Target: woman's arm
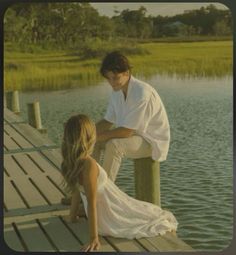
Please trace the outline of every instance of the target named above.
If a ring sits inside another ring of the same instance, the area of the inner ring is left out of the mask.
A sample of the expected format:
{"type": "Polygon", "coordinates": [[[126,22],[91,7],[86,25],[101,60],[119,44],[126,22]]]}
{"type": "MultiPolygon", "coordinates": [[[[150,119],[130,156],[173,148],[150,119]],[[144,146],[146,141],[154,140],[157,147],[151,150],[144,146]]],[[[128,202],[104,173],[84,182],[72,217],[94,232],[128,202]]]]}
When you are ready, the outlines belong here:
{"type": "Polygon", "coordinates": [[[88,218],[89,228],[90,242],[83,247],[81,251],[89,251],[98,250],[100,246],[99,239],[98,239],[97,218],[96,198],[97,188],[97,184],[98,168],[95,160],[91,158],[90,158],[86,161],[85,166],[83,172],[83,184],[85,192],[87,198],[88,206],[87,210],[88,212],[88,218]]]}
{"type": "Polygon", "coordinates": [[[78,218],[79,218],[78,214],[80,201],[81,201],[80,193],[76,188],[72,193],[70,209],[70,213],[68,217],[67,215],[64,219],[68,222],[72,223],[77,222],[78,218]]]}

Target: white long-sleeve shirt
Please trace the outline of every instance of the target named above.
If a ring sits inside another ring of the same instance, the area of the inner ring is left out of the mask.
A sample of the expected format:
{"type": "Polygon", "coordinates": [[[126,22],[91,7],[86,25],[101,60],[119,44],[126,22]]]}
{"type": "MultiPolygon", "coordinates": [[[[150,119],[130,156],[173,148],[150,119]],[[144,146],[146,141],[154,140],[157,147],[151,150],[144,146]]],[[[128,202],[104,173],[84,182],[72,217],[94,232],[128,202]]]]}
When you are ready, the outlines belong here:
{"type": "Polygon", "coordinates": [[[137,79],[131,76],[128,87],[126,100],[122,91],[123,90],[116,91],[112,91],[107,110],[104,118],[108,121],[112,123],[117,127],[124,127],[135,130],[136,133],[141,136],[151,144],[152,148],[152,158],[161,162],[165,160],[168,154],[170,138],[170,130],[168,118],[163,104],[160,97],[155,89],[148,84],[137,79]]]}

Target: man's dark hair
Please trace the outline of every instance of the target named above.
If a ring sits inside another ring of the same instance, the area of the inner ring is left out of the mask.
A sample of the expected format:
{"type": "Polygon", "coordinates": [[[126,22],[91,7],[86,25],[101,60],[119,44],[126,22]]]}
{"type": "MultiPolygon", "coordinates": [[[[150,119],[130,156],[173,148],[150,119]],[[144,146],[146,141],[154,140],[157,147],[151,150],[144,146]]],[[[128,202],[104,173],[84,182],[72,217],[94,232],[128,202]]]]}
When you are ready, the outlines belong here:
{"type": "Polygon", "coordinates": [[[132,69],[127,58],[118,51],[114,51],[112,52],[107,54],[103,60],[102,63],[100,70],[101,76],[102,74],[105,78],[107,72],[112,71],[110,72],[119,73],[125,72],[132,69]]]}

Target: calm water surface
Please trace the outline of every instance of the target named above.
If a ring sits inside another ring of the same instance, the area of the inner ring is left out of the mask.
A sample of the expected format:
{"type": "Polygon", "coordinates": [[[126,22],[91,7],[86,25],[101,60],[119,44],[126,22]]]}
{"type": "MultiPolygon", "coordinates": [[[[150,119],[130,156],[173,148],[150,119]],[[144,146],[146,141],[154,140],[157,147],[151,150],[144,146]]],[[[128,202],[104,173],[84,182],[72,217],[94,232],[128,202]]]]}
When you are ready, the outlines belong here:
{"type": "MultiPolygon", "coordinates": [[[[158,92],[162,99],[167,111],[171,128],[171,142],[168,159],[161,164],[161,191],[162,207],[167,208],[173,212],[179,222],[178,235],[197,250],[218,251],[225,249],[230,243],[232,238],[233,214],[233,152],[232,148],[233,102],[233,86],[231,77],[225,77],[221,79],[180,79],[161,76],[154,76],[147,80],[158,92]]],[[[105,82],[91,87],[49,92],[35,92],[21,93],[20,99],[23,118],[27,119],[26,103],[36,100],[40,101],[43,126],[47,128],[49,137],[60,145],[62,134],[63,124],[73,113],[87,113],[95,122],[103,117],[111,89],[105,82]]],[[[132,160],[124,160],[117,179],[118,186],[130,195],[134,197],[133,168],[132,160]]]]}

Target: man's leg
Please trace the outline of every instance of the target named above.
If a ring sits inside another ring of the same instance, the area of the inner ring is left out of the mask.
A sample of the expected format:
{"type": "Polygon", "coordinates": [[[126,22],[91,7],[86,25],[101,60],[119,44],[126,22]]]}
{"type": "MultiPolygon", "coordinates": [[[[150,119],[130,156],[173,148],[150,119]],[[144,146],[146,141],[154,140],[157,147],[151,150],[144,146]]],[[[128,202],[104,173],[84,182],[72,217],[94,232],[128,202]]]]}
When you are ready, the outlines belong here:
{"type": "Polygon", "coordinates": [[[104,159],[102,166],[106,171],[108,175],[109,178],[114,182],[115,180],[120,167],[121,163],[123,157],[132,158],[137,158],[150,157],[152,153],[151,145],[145,140],[140,136],[135,135],[128,138],[122,138],[112,139],[107,142],[105,146],[104,159]]]}
{"type": "Polygon", "coordinates": [[[97,142],[94,147],[93,153],[92,156],[101,166],[102,164],[102,159],[103,159],[102,155],[105,149],[106,143],[107,142],[97,142]]]}

